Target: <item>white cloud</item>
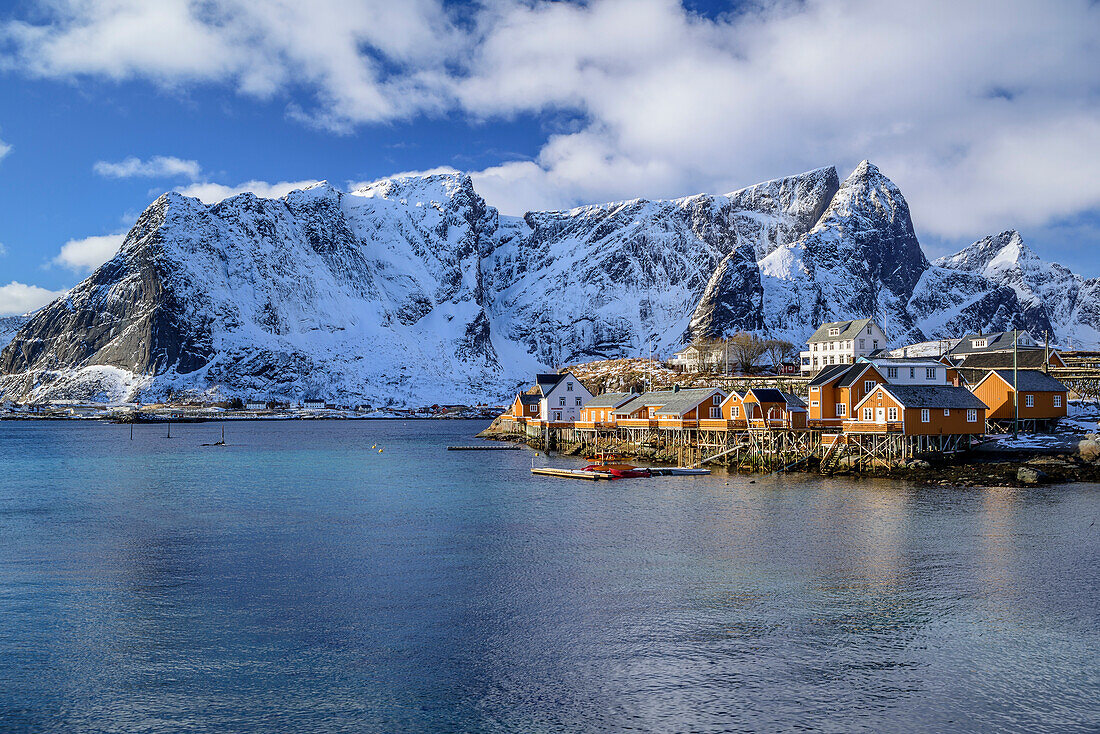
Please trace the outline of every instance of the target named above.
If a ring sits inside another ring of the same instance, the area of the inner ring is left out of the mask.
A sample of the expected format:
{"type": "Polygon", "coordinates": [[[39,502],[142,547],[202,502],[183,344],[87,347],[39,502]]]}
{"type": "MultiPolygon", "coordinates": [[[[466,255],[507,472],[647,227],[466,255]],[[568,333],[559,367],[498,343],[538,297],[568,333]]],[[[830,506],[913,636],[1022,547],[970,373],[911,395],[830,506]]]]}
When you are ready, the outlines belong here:
{"type": "Polygon", "coordinates": [[[113,234],[75,239],[66,242],[52,262],[78,272],[88,272],[95,269],[109,260],[116,254],[123,243],[126,233],[121,232],[113,234]]]}
{"type": "Polygon", "coordinates": [[[49,303],[65,293],[65,291],[53,291],[33,285],[27,285],[13,280],[8,284],[0,287],[0,316],[7,316],[18,315],[36,310],[49,303]]]}
{"type": "Polygon", "coordinates": [[[235,185],[227,185],[210,182],[200,182],[176,189],[177,192],[187,196],[195,197],[207,204],[212,204],[241,193],[250,192],[261,198],[280,198],[292,191],[306,188],[320,182],[315,180],[269,182],[253,180],[235,185]]]}
{"type": "MultiPolygon", "coordinates": [[[[755,3],[713,19],[690,13],[677,0],[495,1],[449,12],[440,0],[271,2],[162,0],[54,0],[49,23],[9,22],[0,27],[0,47],[11,50],[4,63],[44,77],[143,78],[169,88],[197,81],[225,83],[252,97],[285,96],[292,116],[335,130],[418,115],[456,112],[476,120],[560,112],[579,121],[573,131],[549,135],[533,161],[504,161],[474,175],[486,198],[510,212],[634,196],[671,196],[702,191],[720,191],[832,163],[844,170],[869,157],[906,192],[919,228],[942,237],[976,237],[994,229],[1046,221],[1100,207],[1100,177],[1089,177],[1100,153],[1095,120],[1100,119],[1100,45],[1093,40],[1100,23],[1100,4],[1086,0],[1045,3],[1011,0],[996,4],[942,0],[886,4],[877,0],[814,0],[755,3]]],[[[213,200],[246,188],[196,182],[198,195],[213,200]]]]}
{"type": "Polygon", "coordinates": [[[3,256],[7,254],[7,252],[6,247],[2,244],[4,243],[0,243],[0,256],[3,256]]]}
{"type": "Polygon", "coordinates": [[[181,159],[173,156],[155,156],[147,160],[131,156],[117,162],[100,161],[94,164],[93,169],[98,175],[111,178],[154,177],[158,178],[184,176],[196,181],[201,175],[201,166],[197,161],[181,159]]]}
{"type": "Polygon", "coordinates": [[[0,161],[9,154],[12,149],[11,145],[6,143],[2,140],[0,140],[0,161]]]}

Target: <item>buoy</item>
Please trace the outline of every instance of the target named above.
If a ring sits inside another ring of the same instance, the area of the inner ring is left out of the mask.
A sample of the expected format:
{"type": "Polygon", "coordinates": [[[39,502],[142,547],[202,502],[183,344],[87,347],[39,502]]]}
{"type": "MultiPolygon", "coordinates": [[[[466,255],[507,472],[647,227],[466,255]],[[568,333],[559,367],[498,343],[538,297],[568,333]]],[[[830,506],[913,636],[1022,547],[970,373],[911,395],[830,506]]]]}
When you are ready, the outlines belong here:
{"type": "Polygon", "coordinates": [[[377,447],[376,445],[372,445],[372,449],[378,448],[377,447]]]}
{"type": "Polygon", "coordinates": [[[383,449],[378,449],[378,452],[381,453],[383,452],[383,449]]]}

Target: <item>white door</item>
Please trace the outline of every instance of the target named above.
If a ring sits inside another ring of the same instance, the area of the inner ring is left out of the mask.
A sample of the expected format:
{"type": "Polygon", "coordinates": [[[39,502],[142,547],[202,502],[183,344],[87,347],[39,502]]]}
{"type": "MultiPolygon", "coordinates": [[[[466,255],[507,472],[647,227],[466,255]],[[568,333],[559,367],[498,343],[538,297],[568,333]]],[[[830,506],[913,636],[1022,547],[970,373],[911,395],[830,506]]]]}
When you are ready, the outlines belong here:
{"type": "Polygon", "coordinates": [[[879,406],[876,410],[876,423],[885,423],[885,408],[879,406]]]}

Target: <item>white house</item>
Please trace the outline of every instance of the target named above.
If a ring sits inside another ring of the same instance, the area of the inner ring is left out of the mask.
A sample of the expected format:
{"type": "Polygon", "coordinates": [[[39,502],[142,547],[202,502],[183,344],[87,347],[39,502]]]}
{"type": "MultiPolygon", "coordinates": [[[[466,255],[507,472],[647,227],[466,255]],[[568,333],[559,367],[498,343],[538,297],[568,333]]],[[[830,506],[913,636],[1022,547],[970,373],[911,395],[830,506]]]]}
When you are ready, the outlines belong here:
{"type": "Polygon", "coordinates": [[[813,373],[828,365],[839,364],[852,364],[859,358],[871,355],[886,348],[887,341],[882,329],[870,318],[847,321],[832,322],[821,325],[807,341],[808,349],[800,353],[800,371],[804,373],[813,373]]]}
{"type": "Polygon", "coordinates": [[[881,375],[886,379],[889,384],[898,385],[925,385],[930,386],[951,384],[947,372],[948,368],[944,363],[935,359],[909,358],[884,358],[868,357],[858,361],[872,363],[881,375]]]}
{"type": "Polygon", "coordinates": [[[579,420],[582,407],[594,397],[570,371],[563,374],[544,373],[536,376],[536,386],[541,396],[539,418],[552,423],[571,422],[579,420]]]}

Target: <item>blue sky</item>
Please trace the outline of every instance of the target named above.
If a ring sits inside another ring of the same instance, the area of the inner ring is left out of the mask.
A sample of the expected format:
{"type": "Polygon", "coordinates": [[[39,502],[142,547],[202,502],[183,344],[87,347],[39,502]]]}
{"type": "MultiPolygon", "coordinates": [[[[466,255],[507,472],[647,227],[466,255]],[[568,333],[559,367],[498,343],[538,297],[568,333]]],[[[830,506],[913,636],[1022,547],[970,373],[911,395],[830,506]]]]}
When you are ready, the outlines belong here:
{"type": "Polygon", "coordinates": [[[489,0],[476,4],[325,0],[313,2],[53,0],[8,4],[0,15],[0,315],[37,307],[108,258],[133,220],[160,192],[174,188],[212,200],[243,189],[276,196],[293,185],[325,178],[341,187],[399,172],[449,167],[471,171],[482,196],[508,213],[637,196],[663,197],[723,191],[816,167],[835,164],[843,176],[863,158],[871,159],[903,189],[928,255],[946,254],[988,234],[1015,227],[1040,255],[1091,277],[1100,275],[1100,52],[1093,37],[1100,15],[1095,2],[1002,3],[993,15],[986,4],[950,2],[883,3],[860,0],[734,4],[664,0],[593,0],[585,3],[489,0]]]}

